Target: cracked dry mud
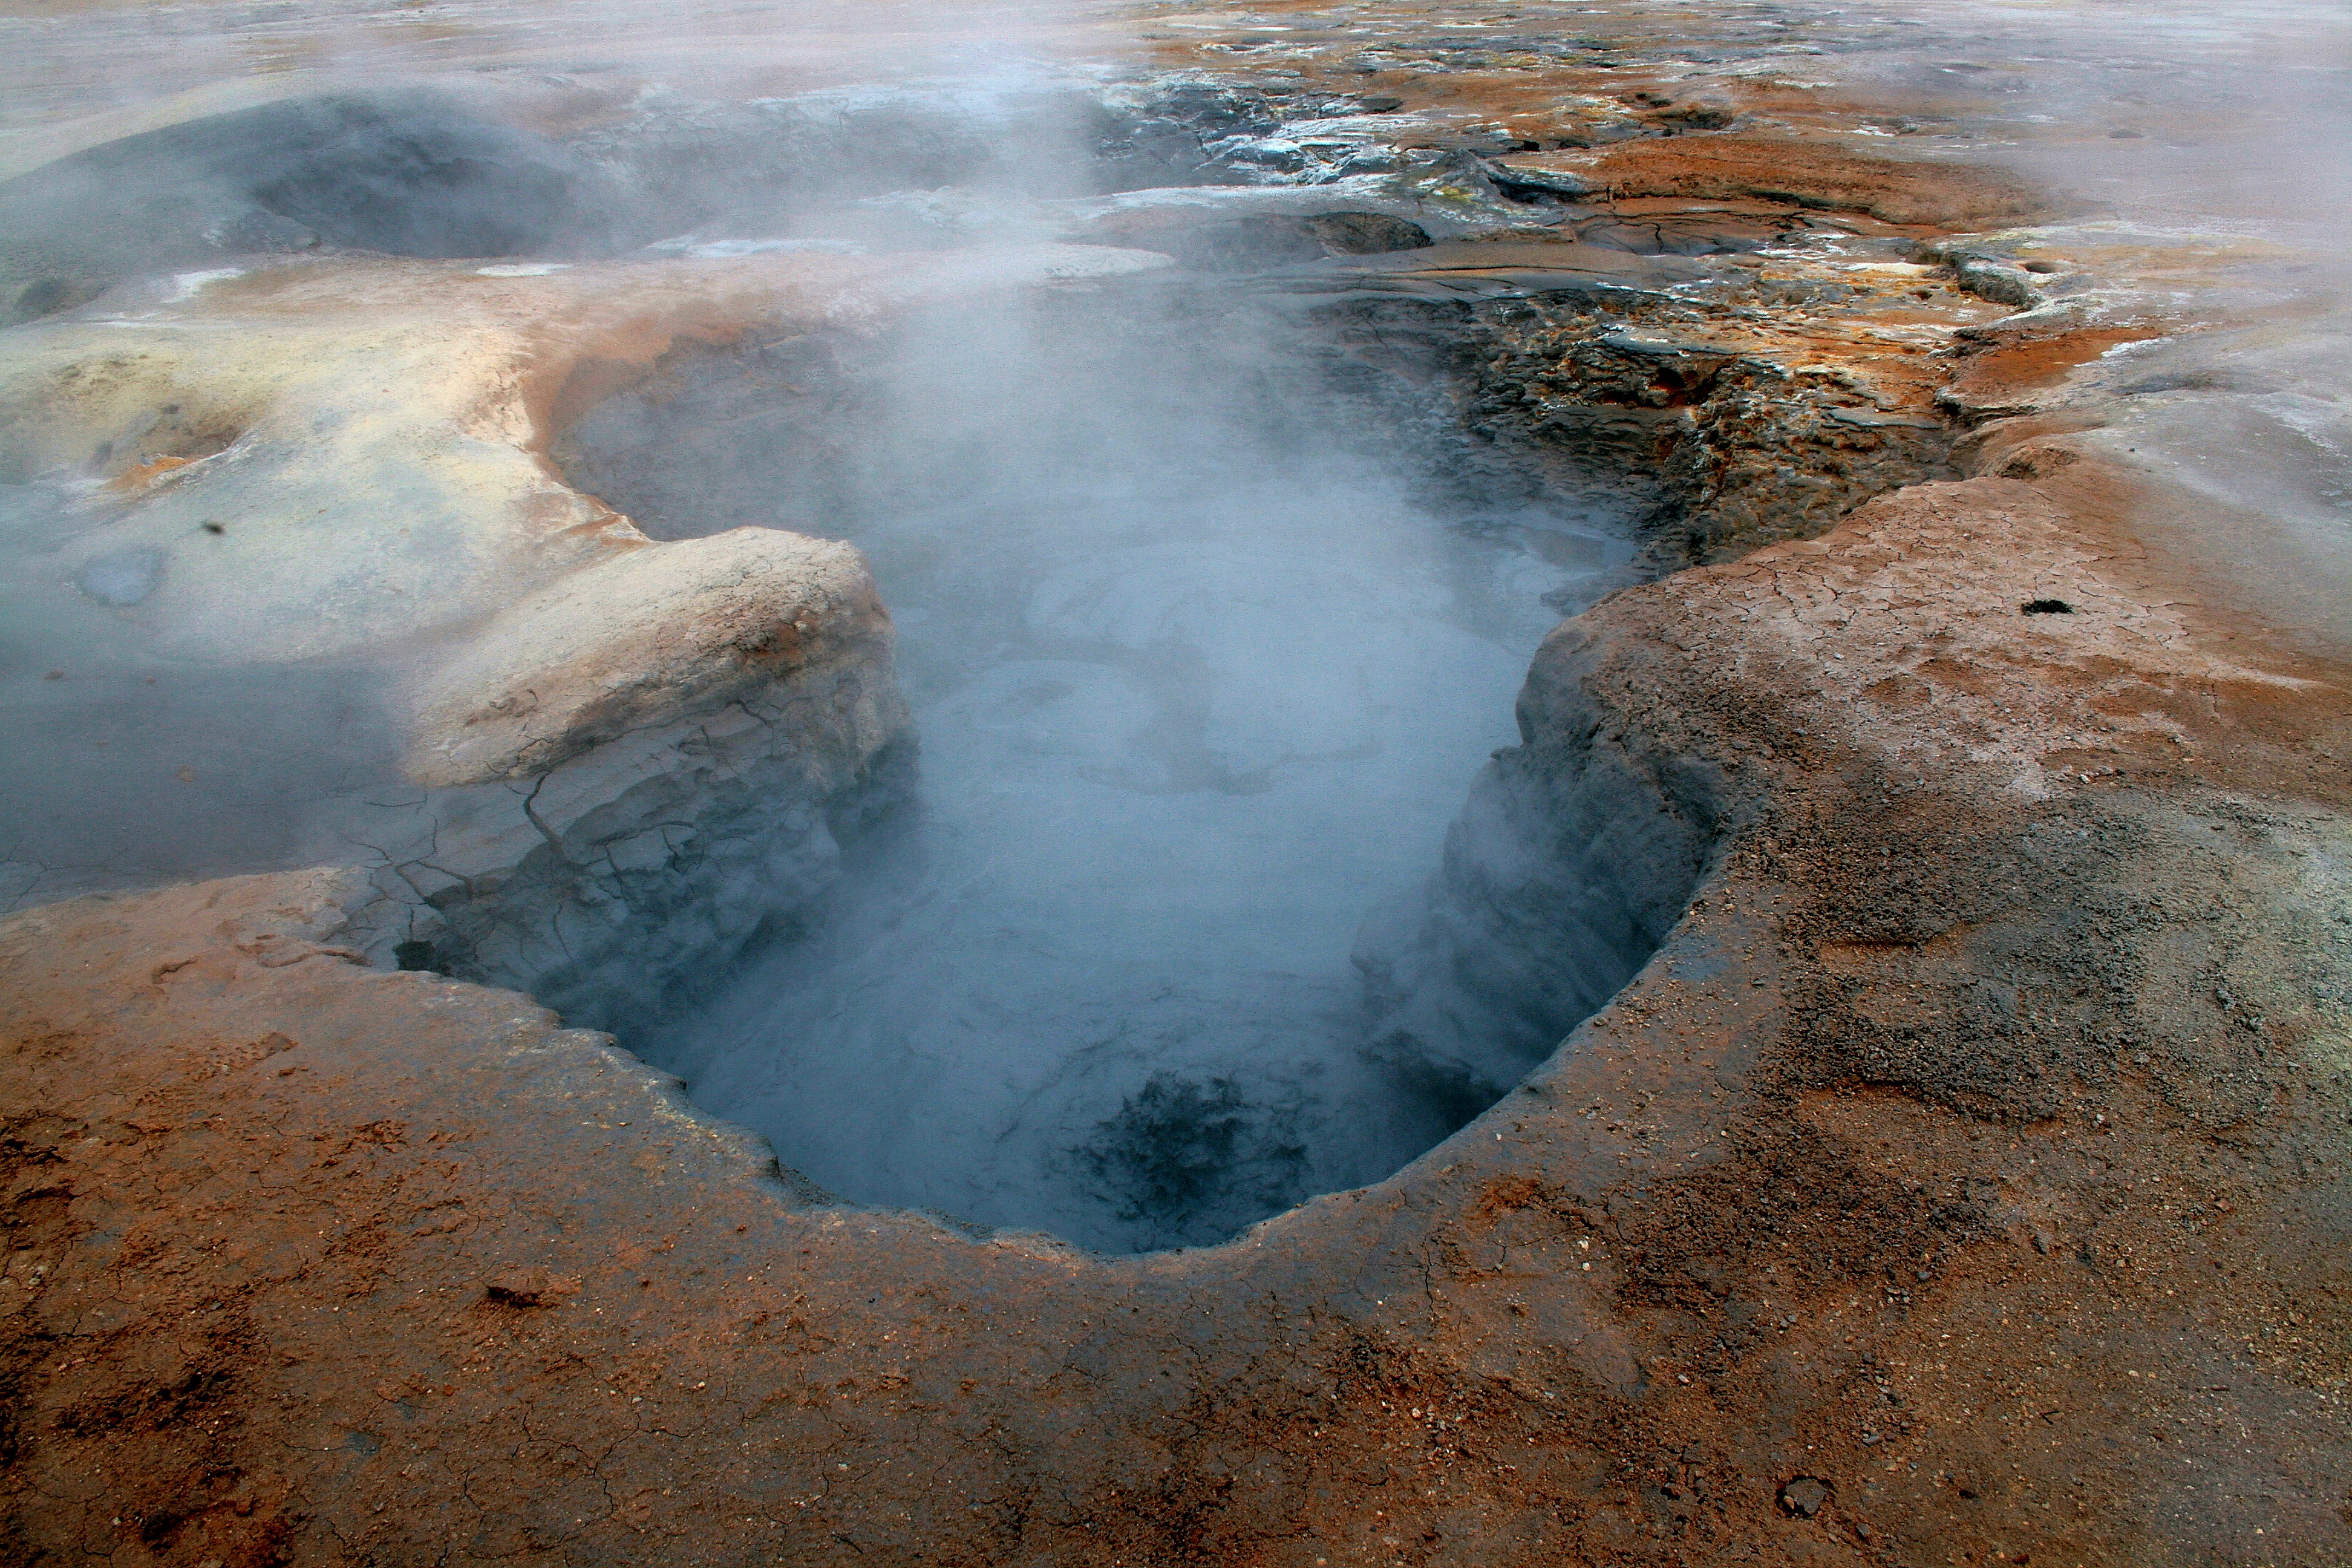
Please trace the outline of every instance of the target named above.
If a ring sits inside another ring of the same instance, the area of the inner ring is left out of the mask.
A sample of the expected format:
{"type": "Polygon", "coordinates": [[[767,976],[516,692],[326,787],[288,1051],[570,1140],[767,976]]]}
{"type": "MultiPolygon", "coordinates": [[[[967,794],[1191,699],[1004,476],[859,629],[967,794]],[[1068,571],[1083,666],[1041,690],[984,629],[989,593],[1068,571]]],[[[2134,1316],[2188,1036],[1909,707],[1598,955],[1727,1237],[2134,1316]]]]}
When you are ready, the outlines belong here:
{"type": "MultiPolygon", "coordinates": [[[[1527,1081],[1397,1176],[1302,1205],[1219,1247],[1117,1259],[825,1201],[627,1053],[509,991],[384,967],[367,867],[292,869],[42,905],[0,922],[7,1245],[0,1298],[0,1543],[24,1563],[2330,1563],[2352,1557],[2345,1275],[2352,690],[2338,563],[2295,521],[2303,490],[2220,482],[2192,437],[2326,388],[2307,367],[2341,326],[2304,301],[2184,307],[2229,247],[2085,227],[2058,196],[1965,162],[1871,162],[1837,137],[1907,113],[1963,130],[1988,111],[1894,75],[1809,90],[1675,56],[1696,37],[1737,64],[1744,13],[1619,7],[1611,68],[1427,43],[1486,14],[1425,5],[1383,18],[1409,71],[1268,27],[1320,14],[1286,4],[1157,39],[1160,69],[1289,70],[1432,115],[1391,138],[1523,142],[1586,187],[1581,224],[1888,229],[1934,259],[1853,268],[1781,247],[1711,294],[1667,293],[1673,260],[1516,233],[1330,264],[1317,283],[1353,353],[1449,384],[1472,429],[1538,459],[1641,461],[1654,477],[1643,575],[1550,636],[1520,695],[1521,745],[1498,752],[1470,803],[1563,866],[1683,846],[1695,879],[1655,956],[1527,1081]],[[2099,285],[2023,310],[1996,298],[2045,256],[2099,285]],[[1577,146],[1620,121],[1678,134],[1577,146]]],[[[1461,909],[1504,930],[1531,875],[1461,843],[1445,873],[1461,909]]]]}

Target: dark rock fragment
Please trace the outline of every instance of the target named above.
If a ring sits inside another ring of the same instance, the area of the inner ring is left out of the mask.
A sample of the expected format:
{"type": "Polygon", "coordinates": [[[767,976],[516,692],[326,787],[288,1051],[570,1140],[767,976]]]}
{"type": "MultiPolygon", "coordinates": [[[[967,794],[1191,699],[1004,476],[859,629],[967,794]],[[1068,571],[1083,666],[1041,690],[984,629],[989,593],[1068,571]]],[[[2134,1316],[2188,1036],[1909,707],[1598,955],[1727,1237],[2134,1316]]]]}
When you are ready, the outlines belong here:
{"type": "Polygon", "coordinates": [[[333,246],[427,258],[496,256],[554,248],[593,249],[604,235],[616,197],[598,171],[537,132],[485,118],[449,96],[408,90],[304,99],[191,121],[90,148],[0,184],[0,325],[78,306],[121,278],[204,263],[225,250],[239,254],[299,252],[333,246]]]}
{"type": "Polygon", "coordinates": [[[509,1268],[491,1276],[485,1283],[484,1299],[497,1304],[523,1308],[551,1307],[559,1304],[563,1297],[576,1293],[580,1288],[579,1281],[557,1277],[543,1268],[509,1268]]]}
{"type": "Polygon", "coordinates": [[[1417,223],[1386,215],[1364,212],[1339,212],[1311,216],[1305,222],[1328,253],[1338,255],[1381,254],[1428,247],[1433,243],[1431,235],[1417,223]]]}
{"type": "Polygon", "coordinates": [[[1822,1481],[1813,1477],[1798,1477],[1784,1485],[1780,1493],[1780,1501],[1790,1514],[1809,1519],[1818,1515],[1828,1500],[1831,1489],[1822,1481]]]}

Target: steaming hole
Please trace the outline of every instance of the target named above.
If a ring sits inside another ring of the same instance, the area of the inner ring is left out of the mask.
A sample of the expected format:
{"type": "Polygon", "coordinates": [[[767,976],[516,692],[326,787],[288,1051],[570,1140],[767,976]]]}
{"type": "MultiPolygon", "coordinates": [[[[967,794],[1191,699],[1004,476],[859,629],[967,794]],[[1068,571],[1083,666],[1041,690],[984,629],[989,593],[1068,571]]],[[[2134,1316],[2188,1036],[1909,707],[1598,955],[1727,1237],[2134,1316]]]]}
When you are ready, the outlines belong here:
{"type": "MultiPolygon", "coordinates": [[[[667,367],[656,384],[596,407],[560,452],[572,477],[666,538],[756,523],[854,540],[867,552],[901,629],[901,671],[924,741],[920,779],[904,800],[864,803],[876,825],[844,844],[849,875],[814,929],[782,916],[756,952],[714,960],[661,1010],[614,1005],[611,1019],[643,1054],[688,1076],[700,1104],[768,1134],[786,1161],[845,1196],[1058,1234],[1114,1251],[1211,1242],[1312,1194],[1392,1172],[1489,1104],[1641,963],[1664,928],[1544,846],[1545,812],[1514,812],[1486,756],[1514,741],[1510,702],[1536,641],[1628,549],[1617,505],[1548,492],[1452,440],[1452,415],[1275,318],[1177,289],[1061,294],[1045,314],[945,317],[887,340],[787,339],[667,367]],[[1423,890],[1445,866],[1518,865],[1508,907],[1462,908],[1459,888],[1423,890]]],[[[234,251],[343,245],[422,255],[579,254],[699,220],[696,205],[623,219],[575,154],[417,100],[305,103],[195,122],[65,161],[0,192],[86,279],[234,251]]],[[[249,846],[174,826],[238,778],[234,752],[288,749],[193,719],[140,742],[174,761],[143,857],[164,868],[163,844],[203,843],[234,869],[285,858],[267,834],[249,846]]],[[[1343,213],[1205,226],[1184,258],[1207,272],[1424,244],[1426,233],[1400,220],[1343,213]]],[[[83,590],[101,605],[133,604],[161,580],[161,561],[107,563],[83,590]]],[[[329,671],[284,710],[312,730],[359,700],[329,671]]],[[[89,460],[92,472],[129,472],[162,437],[128,431],[89,460]]],[[[464,949],[405,942],[395,963],[466,973],[464,949]]],[[[108,663],[128,725],[152,687],[108,663]]],[[[806,128],[780,138],[784,163],[812,168],[806,128]]],[[[37,279],[19,315],[73,302],[37,279]]]]}
{"type": "Polygon", "coordinates": [[[0,184],[0,326],[83,305],[117,279],[204,265],[226,254],[298,253],[331,246],[434,258],[608,247],[620,201],[610,177],[591,162],[535,132],[479,117],[431,92],[404,90],[298,100],[194,120],[90,148],[0,184]]]}
{"type": "MultiPolygon", "coordinates": [[[[1162,102],[1116,112],[1068,86],[1004,79],[942,93],[932,86],[843,88],[725,106],[651,91],[620,120],[583,128],[563,142],[488,116],[471,94],[406,86],[297,100],[181,122],[79,152],[0,184],[0,326],[75,309],[126,279],[199,268],[226,255],[313,253],[341,247],[425,258],[615,255],[713,221],[792,223],[825,205],[893,197],[864,216],[920,247],[941,237],[921,216],[927,192],[1018,189],[1032,198],[1140,188],[1202,179],[1251,180],[1251,169],[1211,167],[1201,139],[1209,127],[1271,129],[1263,108],[1214,89],[1181,89],[1162,102]]],[[[1307,257],[1428,242],[1415,226],[1360,214],[1241,226],[1221,244],[1229,258],[1263,265],[1255,252],[1271,244],[1307,257]]]]}
{"type": "Polygon", "coordinates": [[[759,523],[852,540],[866,552],[899,626],[899,672],[921,734],[920,774],[905,801],[845,846],[849,872],[820,919],[695,978],[690,1000],[620,1026],[634,1049],[686,1078],[698,1104],[768,1135],[784,1162],[839,1194],[1127,1251],[1215,1242],[1311,1194],[1376,1181],[1427,1149],[1505,1090],[1637,965],[1656,939],[1578,924],[1573,884],[1539,885],[1502,941],[1549,951],[1484,956],[1436,1012],[1476,1021],[1477,1042],[1438,1048],[1430,986],[1395,984],[1426,971],[1427,882],[1442,858],[1484,852],[1449,830],[1490,753],[1515,742],[1512,699],[1559,599],[1630,556],[1621,516],[1601,500],[1543,494],[1451,440],[1445,413],[1279,320],[1182,284],[1066,291],[1021,312],[943,314],[887,341],[793,338],[664,365],[655,382],[595,406],[557,445],[570,478],[665,538],[759,523]]]}

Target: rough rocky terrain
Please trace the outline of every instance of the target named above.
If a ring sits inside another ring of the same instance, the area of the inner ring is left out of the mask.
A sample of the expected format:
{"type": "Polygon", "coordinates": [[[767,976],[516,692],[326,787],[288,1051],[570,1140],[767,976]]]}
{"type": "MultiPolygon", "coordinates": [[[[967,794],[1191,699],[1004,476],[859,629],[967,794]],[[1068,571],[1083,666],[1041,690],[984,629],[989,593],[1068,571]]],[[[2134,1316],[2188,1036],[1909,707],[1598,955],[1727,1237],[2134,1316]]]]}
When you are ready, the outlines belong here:
{"type": "MultiPolygon", "coordinates": [[[[514,993],[383,967],[369,867],[293,869],[33,907],[0,924],[9,1245],[0,1291],[0,1542],[26,1563],[2331,1563],[2352,1557],[2345,1160],[2352,1060],[2352,679],[2342,606],[2335,317],[2242,284],[2243,247],[2122,230],[1949,142],[1899,163],[1855,150],[1863,132],[1960,137],[1991,110],[1900,52],[1836,85],[1792,86],[1744,11],[1609,7],[1577,31],[1433,6],[1344,19],[1286,5],[1178,28],[1152,63],[1253,93],[1355,92],[1379,128],[1339,147],[1245,127],[1382,197],[1268,185],[1262,216],[1370,213],[1437,240],[1236,269],[1323,317],[1365,361],[1441,385],[1481,439],[1541,461],[1641,463],[1653,509],[1643,578],[1559,628],[1520,697],[1521,738],[1479,782],[1449,861],[1418,966],[1391,977],[1399,1028],[1477,1000],[1494,952],[1540,954],[1564,887],[1609,887],[1639,973],[1500,1102],[1389,1182],[1314,1201],[1221,1247],[1120,1260],[827,1202],[626,1054],[514,993]]],[[[1051,221],[1130,243],[1171,204],[1075,199],[1051,221]]],[[[706,712],[737,695],[724,649],[640,695],[706,712]]],[[[496,619],[440,689],[504,690],[496,619]]],[[[594,623],[634,669],[662,621],[594,623]]],[[[44,349],[71,321],[1,338],[13,375],[44,349]]],[[[1464,1057],[1463,1080],[1501,1090],[1517,1068],[1464,1057]]],[[[582,358],[591,326],[557,319],[541,337],[582,358]]],[[[614,745],[586,700],[559,731],[614,745]]]]}

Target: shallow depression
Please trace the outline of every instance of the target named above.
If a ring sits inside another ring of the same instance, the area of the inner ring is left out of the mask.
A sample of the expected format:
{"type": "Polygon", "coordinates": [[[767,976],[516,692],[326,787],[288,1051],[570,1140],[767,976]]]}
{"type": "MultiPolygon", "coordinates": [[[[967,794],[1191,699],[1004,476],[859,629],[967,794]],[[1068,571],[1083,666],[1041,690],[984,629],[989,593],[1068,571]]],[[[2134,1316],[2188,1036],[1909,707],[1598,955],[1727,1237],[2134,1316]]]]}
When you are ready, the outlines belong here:
{"type": "Polygon", "coordinates": [[[1066,291],[1021,310],[936,318],[882,342],[799,339],[669,367],[656,384],[596,409],[560,447],[574,479],[669,535],[759,521],[853,540],[866,552],[900,630],[899,662],[922,749],[911,798],[847,847],[848,874],[815,929],[782,931],[632,1046],[687,1079],[698,1104],[768,1135],[786,1163],[841,1195],[1128,1251],[1213,1242],[1309,1195],[1381,1178],[1453,1131],[1466,1109],[1370,1055],[1365,987],[1351,957],[1361,924],[1400,930],[1488,752],[1516,740],[1510,704],[1531,650],[1580,584],[1631,553],[1613,512],[1473,477],[1442,413],[1318,343],[1286,319],[1179,284],[1066,291]]]}

